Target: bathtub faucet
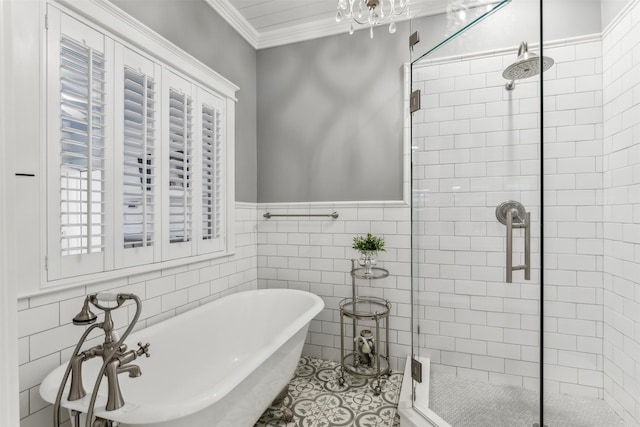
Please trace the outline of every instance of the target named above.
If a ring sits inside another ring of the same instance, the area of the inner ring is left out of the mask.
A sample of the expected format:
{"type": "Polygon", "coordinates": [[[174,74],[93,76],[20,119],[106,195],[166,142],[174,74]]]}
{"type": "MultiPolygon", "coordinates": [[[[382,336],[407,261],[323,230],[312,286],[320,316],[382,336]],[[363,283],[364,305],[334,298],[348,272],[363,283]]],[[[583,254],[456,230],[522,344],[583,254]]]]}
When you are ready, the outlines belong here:
{"type": "MultiPolygon", "coordinates": [[[[131,378],[141,376],[141,371],[138,365],[129,364],[143,354],[149,358],[149,344],[138,343],[139,349],[128,351],[124,341],[135,325],[141,313],[141,301],[135,294],[123,294],[100,293],[86,296],[82,309],[73,319],[73,323],[77,325],[91,325],[84,333],[78,343],[70,360],[60,386],[54,407],[54,427],[58,427],[60,423],[59,417],[60,405],[64,388],[71,373],[71,383],[68,397],[68,401],[79,400],[87,394],[83,387],[82,376],[82,366],[84,362],[98,356],[102,357],[103,363],[95,382],[88,409],[86,426],[90,427],[100,384],[103,376],[107,376],[108,388],[107,411],[120,409],[125,404],[119,385],[118,374],[126,372],[131,378]],[[136,304],[136,312],[131,322],[122,337],[118,337],[110,312],[120,307],[128,300],[133,300],[136,304]],[[80,353],[80,348],[91,331],[96,328],[104,330],[104,342],[80,353]],[[90,309],[89,304],[105,312],[103,322],[96,323],[97,317],[90,309]],[[111,303],[106,306],[102,303],[111,303]]],[[[109,426],[111,422],[98,417],[92,425],[97,426],[109,426]]],[[[79,426],[79,413],[77,413],[75,426],[79,426]]]]}
{"type": "MultiPolygon", "coordinates": [[[[114,356],[107,363],[105,373],[107,377],[108,387],[108,397],[106,407],[107,411],[118,409],[124,406],[124,400],[119,386],[118,375],[126,372],[132,378],[138,377],[142,374],[138,365],[128,364],[141,355],[151,356],[148,351],[149,344],[142,345],[142,343],[138,343],[139,350],[131,350],[127,352],[121,352],[119,356],[114,356]]],[[[123,344],[124,350],[126,351],[126,346],[123,344]]]]}

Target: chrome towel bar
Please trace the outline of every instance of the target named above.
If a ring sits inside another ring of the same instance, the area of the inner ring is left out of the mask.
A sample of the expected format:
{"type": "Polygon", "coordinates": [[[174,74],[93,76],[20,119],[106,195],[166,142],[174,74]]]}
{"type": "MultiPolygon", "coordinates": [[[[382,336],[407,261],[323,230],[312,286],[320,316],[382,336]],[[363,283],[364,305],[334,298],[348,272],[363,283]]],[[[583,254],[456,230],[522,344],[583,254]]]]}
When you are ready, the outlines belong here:
{"type": "Polygon", "coordinates": [[[330,214],[272,214],[268,212],[263,215],[263,217],[269,219],[273,217],[330,217],[334,219],[338,218],[339,214],[336,212],[334,212],[330,214]]]}

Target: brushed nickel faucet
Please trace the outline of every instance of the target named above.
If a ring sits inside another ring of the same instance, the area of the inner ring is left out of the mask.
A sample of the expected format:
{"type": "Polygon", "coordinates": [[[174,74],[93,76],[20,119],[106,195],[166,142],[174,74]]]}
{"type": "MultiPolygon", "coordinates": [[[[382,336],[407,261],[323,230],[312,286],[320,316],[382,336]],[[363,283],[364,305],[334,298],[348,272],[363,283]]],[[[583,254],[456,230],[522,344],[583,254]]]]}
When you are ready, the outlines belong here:
{"type": "MultiPolygon", "coordinates": [[[[149,357],[149,344],[138,343],[139,349],[128,351],[124,341],[135,325],[141,313],[141,301],[135,294],[122,294],[101,293],[89,295],[85,299],[82,309],[73,319],[73,323],[77,325],[91,325],[84,333],[80,339],[69,362],[61,383],[54,406],[54,427],[60,427],[60,404],[67,379],[71,374],[71,382],[67,399],[73,401],[85,397],[88,393],[84,390],[82,378],[82,367],[83,363],[95,357],[102,357],[103,363],[96,379],[87,412],[86,427],[107,427],[112,425],[111,421],[98,417],[92,422],[94,409],[99,387],[103,376],[107,377],[108,392],[106,410],[111,411],[121,408],[125,403],[119,384],[118,375],[125,372],[132,378],[141,376],[140,367],[130,363],[142,355],[149,357]],[[131,322],[122,337],[118,338],[110,312],[120,307],[128,300],[133,300],[136,304],[136,312],[131,322]],[[96,328],[104,330],[104,342],[80,353],[80,349],[91,331],[96,328]],[[90,310],[89,303],[104,312],[104,321],[96,324],[97,316],[90,310]],[[115,302],[114,306],[104,306],[101,302],[115,302]]],[[[75,421],[75,426],[79,427],[80,413],[74,411],[75,421]]]]}
{"type": "Polygon", "coordinates": [[[141,347],[137,350],[130,350],[126,353],[126,345],[123,344],[124,350],[116,352],[120,354],[112,358],[106,364],[105,374],[107,378],[108,386],[108,397],[106,407],[106,411],[115,410],[121,408],[125,403],[119,386],[118,375],[122,373],[128,373],[129,377],[134,378],[139,377],[141,373],[140,367],[129,363],[138,357],[144,354],[148,357],[151,355],[148,353],[149,343],[143,346],[141,342],[137,344],[141,347]]]}

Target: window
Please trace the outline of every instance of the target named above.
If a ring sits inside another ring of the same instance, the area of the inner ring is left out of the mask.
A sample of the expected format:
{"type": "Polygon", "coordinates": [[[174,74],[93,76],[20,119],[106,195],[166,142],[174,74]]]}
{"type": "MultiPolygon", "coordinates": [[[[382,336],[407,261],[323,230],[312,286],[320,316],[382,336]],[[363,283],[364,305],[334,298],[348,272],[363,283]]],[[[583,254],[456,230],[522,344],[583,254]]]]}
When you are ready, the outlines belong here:
{"type": "Polygon", "coordinates": [[[194,77],[174,67],[176,62],[185,61],[184,55],[176,55],[172,67],[98,28],[88,25],[49,4],[47,43],[48,54],[47,71],[48,86],[47,103],[47,216],[48,220],[47,281],[57,283],[76,277],[100,280],[102,273],[123,270],[123,274],[175,265],[181,258],[229,253],[230,249],[228,212],[233,206],[232,181],[227,174],[231,173],[233,132],[224,132],[233,119],[233,99],[228,97],[237,89],[229,84],[219,95],[202,83],[210,73],[211,82],[222,81],[220,77],[186,61],[185,67],[193,72],[194,77]]]}
{"type": "Polygon", "coordinates": [[[224,226],[224,190],[225,186],[224,177],[224,156],[223,113],[224,103],[222,99],[202,90],[199,93],[199,101],[201,125],[200,145],[201,151],[200,171],[201,175],[201,225],[200,240],[198,244],[198,253],[204,253],[219,250],[224,244],[223,230],[224,226]]]}
{"type": "Polygon", "coordinates": [[[220,128],[219,125],[220,120],[218,112],[208,105],[203,105],[202,110],[202,181],[202,231],[202,239],[207,240],[219,237],[220,233],[219,222],[219,218],[220,212],[218,204],[219,200],[219,190],[218,183],[221,177],[219,175],[220,163],[218,155],[220,149],[218,138],[220,128]]]}
{"type": "Polygon", "coordinates": [[[169,241],[172,243],[187,242],[191,241],[192,227],[192,170],[193,166],[192,143],[192,101],[190,96],[170,88],[169,95],[169,204],[170,209],[169,218],[169,241]]]}
{"type": "Polygon", "coordinates": [[[160,200],[158,196],[160,189],[158,154],[160,150],[157,125],[158,121],[158,98],[157,94],[160,71],[157,63],[116,42],[115,49],[115,68],[116,72],[115,93],[116,118],[115,129],[116,148],[115,153],[115,204],[116,208],[115,241],[116,268],[131,266],[160,261],[159,239],[161,234],[160,227],[160,200]]]}
{"type": "Polygon", "coordinates": [[[193,255],[193,181],[194,177],[193,140],[193,103],[192,84],[171,71],[166,71],[163,76],[165,85],[164,94],[167,108],[164,114],[164,133],[167,150],[165,155],[164,170],[165,174],[164,185],[166,190],[165,198],[168,209],[164,221],[164,234],[168,236],[163,247],[165,258],[175,258],[193,255]]]}
{"type": "Polygon", "coordinates": [[[63,36],[61,41],[60,68],[60,120],[61,130],[60,145],[61,251],[63,255],[98,253],[103,250],[104,224],[104,148],[104,104],[105,63],[103,54],[63,36]]]}
{"type": "Polygon", "coordinates": [[[154,244],[154,232],[153,228],[154,218],[155,157],[154,134],[154,80],[125,66],[124,72],[123,133],[123,184],[122,188],[123,200],[123,248],[130,248],[150,246],[154,244]]]}
{"type": "Polygon", "coordinates": [[[48,47],[52,53],[50,67],[55,77],[50,80],[49,127],[50,143],[48,196],[55,215],[49,215],[49,229],[58,237],[49,241],[49,253],[56,253],[49,261],[49,277],[55,279],[72,274],[85,274],[104,270],[108,228],[105,195],[109,177],[105,168],[105,162],[108,154],[106,144],[108,128],[106,91],[108,78],[105,39],[102,35],[67,15],[55,14],[54,21],[57,25],[48,47]]]}

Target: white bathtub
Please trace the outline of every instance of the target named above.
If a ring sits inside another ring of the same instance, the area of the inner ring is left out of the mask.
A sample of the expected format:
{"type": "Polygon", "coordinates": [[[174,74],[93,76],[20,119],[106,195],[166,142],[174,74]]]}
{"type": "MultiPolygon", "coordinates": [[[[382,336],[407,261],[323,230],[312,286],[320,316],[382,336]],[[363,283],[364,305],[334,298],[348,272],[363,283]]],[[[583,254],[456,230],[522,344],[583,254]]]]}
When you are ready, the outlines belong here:
{"type": "MultiPolygon", "coordinates": [[[[324,303],[318,296],[307,292],[282,289],[243,292],[231,295],[134,333],[126,341],[130,349],[137,348],[136,342],[150,343],[150,358],[139,358],[133,362],[142,368],[142,376],[133,379],[122,373],[119,378],[125,406],[115,411],[106,411],[106,379],[103,380],[95,411],[96,416],[120,422],[120,425],[197,427],[230,426],[252,426],[292,377],[300,356],[310,321],[322,310],[324,303]]],[[[53,403],[66,363],[48,375],[41,385],[41,394],[46,401],[53,403]]],[[[85,389],[90,393],[101,362],[95,358],[84,364],[83,375],[85,389]]],[[[67,401],[65,392],[62,407],[86,413],[90,395],[73,402],[67,401]]]]}

